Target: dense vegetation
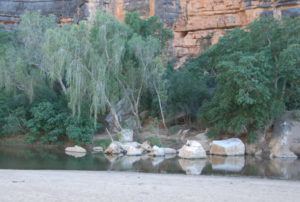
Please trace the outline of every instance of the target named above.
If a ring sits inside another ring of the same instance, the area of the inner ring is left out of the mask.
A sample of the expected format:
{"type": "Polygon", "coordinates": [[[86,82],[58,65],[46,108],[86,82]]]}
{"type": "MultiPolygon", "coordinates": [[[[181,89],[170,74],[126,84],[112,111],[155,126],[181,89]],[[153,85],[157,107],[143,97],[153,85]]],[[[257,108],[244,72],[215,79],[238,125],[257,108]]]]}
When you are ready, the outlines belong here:
{"type": "Polygon", "coordinates": [[[231,31],[207,51],[201,54],[196,60],[199,67],[213,77],[216,85],[212,99],[207,100],[203,106],[199,114],[200,120],[211,127],[210,134],[215,135],[226,133],[237,135],[247,134],[249,139],[252,140],[256,138],[255,132],[258,130],[267,130],[272,124],[274,119],[280,115],[286,110],[290,110],[299,109],[300,99],[300,28],[300,18],[279,20],[271,18],[266,19],[262,19],[253,23],[245,29],[238,28],[231,31]]]}
{"type": "Polygon", "coordinates": [[[142,128],[141,111],[148,110],[166,126],[166,119],[182,112],[194,120],[198,117],[198,123],[209,128],[209,135],[231,134],[236,135],[246,135],[253,141],[257,130],[268,130],[274,119],[279,116],[286,110],[300,109],[300,25],[299,18],[278,20],[272,19],[260,19],[244,29],[239,28],[232,30],[217,43],[194,59],[189,59],[180,70],[174,70],[172,61],[167,62],[166,52],[168,44],[168,40],[172,38],[172,32],[168,29],[155,17],[143,20],[137,13],[126,14],[124,25],[107,14],[99,13],[92,22],[81,21],[77,24],[67,25],[57,25],[54,16],[42,16],[38,13],[24,13],[18,30],[9,32],[0,27],[0,136],[15,134],[28,134],[28,140],[52,143],[63,141],[73,141],[77,143],[89,143],[95,131],[103,129],[103,116],[109,113],[113,116],[114,128],[134,127],[137,131],[142,128]],[[131,126],[125,125],[118,119],[117,108],[121,102],[126,103],[135,123],[131,126]]]}
{"type": "Polygon", "coordinates": [[[29,132],[29,141],[55,142],[70,140],[79,143],[89,143],[95,131],[104,124],[99,124],[98,118],[110,112],[114,119],[114,125],[118,130],[123,127],[119,120],[116,110],[117,103],[121,100],[126,100],[131,112],[135,118],[137,129],[141,127],[139,113],[142,94],[146,92],[157,98],[161,116],[163,117],[162,77],[164,73],[164,50],[168,41],[172,36],[172,32],[164,27],[157,17],[142,20],[137,13],[127,14],[124,24],[106,14],[99,13],[92,22],[81,21],[77,24],[67,25],[57,25],[54,16],[41,16],[40,12],[32,13],[26,12],[22,17],[19,29],[14,32],[8,32],[1,28],[0,33],[1,46],[0,65],[1,107],[0,118],[1,135],[25,133],[29,132]],[[11,104],[11,98],[16,99],[11,104]]]}

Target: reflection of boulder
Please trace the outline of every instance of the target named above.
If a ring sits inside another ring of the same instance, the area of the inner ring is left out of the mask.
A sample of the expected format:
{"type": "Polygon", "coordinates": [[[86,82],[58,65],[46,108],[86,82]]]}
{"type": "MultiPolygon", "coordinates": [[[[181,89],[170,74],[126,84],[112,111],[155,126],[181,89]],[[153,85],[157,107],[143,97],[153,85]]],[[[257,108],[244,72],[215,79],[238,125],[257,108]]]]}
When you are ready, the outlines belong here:
{"type": "Polygon", "coordinates": [[[116,165],[120,166],[121,169],[125,169],[128,170],[132,169],[134,163],[139,161],[140,159],[141,161],[141,157],[139,156],[122,156],[124,157],[120,157],[116,163],[116,165]]]}
{"type": "Polygon", "coordinates": [[[203,169],[206,165],[206,159],[180,159],[178,160],[181,167],[186,173],[187,174],[196,175],[200,175],[203,169]]]}
{"type": "Polygon", "coordinates": [[[166,154],[165,157],[165,159],[170,159],[178,157],[177,156],[177,154],[166,154]]]}
{"type": "Polygon", "coordinates": [[[234,172],[238,172],[242,170],[245,165],[245,157],[243,156],[230,156],[226,157],[222,156],[211,156],[211,162],[213,171],[214,170],[220,170],[234,172]]]}
{"type": "Polygon", "coordinates": [[[148,160],[151,156],[147,154],[141,156],[141,160],[148,160]]]}
{"type": "Polygon", "coordinates": [[[187,159],[192,159],[203,158],[207,158],[206,153],[201,144],[197,141],[192,140],[188,140],[186,144],[179,150],[179,157],[187,159]]]}
{"type": "Polygon", "coordinates": [[[105,158],[111,163],[110,167],[113,169],[120,170],[120,169],[131,170],[133,166],[134,163],[142,159],[141,158],[140,156],[130,156],[112,155],[105,155],[105,158]]]}
{"type": "Polygon", "coordinates": [[[217,140],[213,141],[211,145],[210,154],[219,155],[223,155],[227,156],[232,155],[244,155],[245,153],[245,146],[243,142],[240,139],[236,138],[229,138],[231,139],[221,140],[217,140]]]}
{"type": "Polygon", "coordinates": [[[86,153],[86,149],[83,148],[79,146],[76,145],[72,147],[66,147],[65,150],[67,152],[73,152],[82,153],[86,153]]]}
{"type": "Polygon", "coordinates": [[[266,173],[266,174],[272,176],[276,176],[285,179],[298,179],[299,181],[300,175],[300,161],[299,159],[291,158],[273,158],[275,159],[271,159],[269,164],[268,165],[268,169],[266,173]]]}
{"type": "Polygon", "coordinates": [[[87,154],[85,153],[75,152],[69,151],[65,151],[65,155],[66,154],[70,156],[72,156],[76,158],[80,158],[85,156],[87,154]]]}
{"type": "Polygon", "coordinates": [[[99,146],[100,147],[93,147],[93,152],[103,152],[105,150],[103,148],[99,146]]]}
{"type": "Polygon", "coordinates": [[[105,153],[104,157],[111,163],[114,163],[118,158],[120,156],[116,155],[106,155],[105,153]]]}
{"type": "Polygon", "coordinates": [[[159,156],[161,157],[158,156],[156,157],[151,158],[152,162],[152,165],[155,167],[162,163],[165,159],[166,158],[159,156]]]}

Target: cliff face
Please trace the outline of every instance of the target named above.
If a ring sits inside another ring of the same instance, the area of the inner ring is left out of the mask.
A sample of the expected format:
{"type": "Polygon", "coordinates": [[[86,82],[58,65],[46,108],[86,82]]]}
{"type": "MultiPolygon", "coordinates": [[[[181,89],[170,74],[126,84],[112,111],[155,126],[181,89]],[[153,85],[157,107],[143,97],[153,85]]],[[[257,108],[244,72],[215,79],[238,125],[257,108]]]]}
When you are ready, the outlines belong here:
{"type": "Polygon", "coordinates": [[[155,15],[159,16],[163,22],[174,30],[175,37],[172,43],[172,51],[174,55],[183,60],[187,56],[193,56],[206,49],[212,44],[216,43],[220,36],[224,35],[226,31],[235,27],[242,27],[246,26],[254,20],[261,16],[268,16],[272,15],[278,18],[288,16],[300,16],[300,0],[203,0],[0,0],[0,23],[9,25],[13,25],[19,22],[19,16],[26,10],[35,11],[40,9],[43,14],[55,14],[58,18],[58,22],[63,23],[69,23],[76,22],[81,19],[87,19],[91,18],[98,8],[110,12],[121,20],[124,19],[125,13],[129,12],[138,11],[144,17],[149,17],[155,15]]]}

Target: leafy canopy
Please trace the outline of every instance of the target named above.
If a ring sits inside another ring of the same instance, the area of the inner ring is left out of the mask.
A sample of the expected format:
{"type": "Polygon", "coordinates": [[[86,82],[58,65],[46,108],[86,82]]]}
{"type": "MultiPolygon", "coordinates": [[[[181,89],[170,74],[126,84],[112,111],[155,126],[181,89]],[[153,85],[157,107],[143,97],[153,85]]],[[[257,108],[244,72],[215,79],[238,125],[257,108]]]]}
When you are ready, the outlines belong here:
{"type": "Polygon", "coordinates": [[[300,73],[300,18],[277,20],[270,18],[263,18],[251,24],[245,29],[238,28],[231,31],[221,39],[207,51],[200,55],[198,59],[203,68],[209,71],[210,75],[214,77],[217,84],[213,98],[206,102],[200,114],[200,118],[211,128],[210,134],[215,135],[226,132],[238,135],[247,133],[251,139],[256,130],[263,129],[271,124],[273,119],[281,114],[287,109],[293,109],[299,107],[300,73]]]}

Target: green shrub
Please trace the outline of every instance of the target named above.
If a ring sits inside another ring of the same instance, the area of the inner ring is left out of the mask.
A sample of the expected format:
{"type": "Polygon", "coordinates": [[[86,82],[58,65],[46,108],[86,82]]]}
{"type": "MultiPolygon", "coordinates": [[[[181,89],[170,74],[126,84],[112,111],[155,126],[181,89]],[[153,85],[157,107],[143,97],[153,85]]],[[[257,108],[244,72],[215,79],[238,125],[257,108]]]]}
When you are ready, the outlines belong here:
{"type": "Polygon", "coordinates": [[[155,145],[159,147],[163,147],[164,145],[162,143],[160,138],[158,137],[153,137],[155,136],[147,138],[146,137],[146,141],[148,141],[150,145],[154,146],[155,145]]]}
{"type": "Polygon", "coordinates": [[[26,131],[25,126],[26,121],[25,117],[26,113],[25,109],[22,107],[20,107],[12,111],[11,112],[7,117],[3,118],[4,124],[2,127],[2,133],[5,134],[11,134],[18,135],[22,134],[26,131]]]}
{"type": "Polygon", "coordinates": [[[55,105],[48,102],[43,102],[32,108],[31,111],[32,115],[32,119],[28,120],[27,122],[27,126],[30,130],[31,133],[36,136],[40,140],[45,143],[51,143],[56,142],[60,140],[64,137],[65,131],[65,121],[68,117],[66,113],[59,110],[55,105]]]}
{"type": "Polygon", "coordinates": [[[82,119],[75,117],[69,117],[66,122],[66,132],[67,136],[69,139],[74,141],[78,144],[84,144],[91,143],[93,135],[95,131],[93,123],[91,119],[82,119]]]}
{"type": "Polygon", "coordinates": [[[95,143],[96,146],[101,146],[103,148],[107,148],[111,142],[111,140],[109,139],[104,139],[100,140],[97,140],[95,143]]]}
{"type": "Polygon", "coordinates": [[[1,91],[0,92],[0,136],[13,135],[18,135],[24,133],[26,130],[25,124],[26,120],[26,110],[24,106],[26,105],[26,101],[24,102],[23,98],[21,95],[17,96],[13,95],[8,95],[1,91]]]}
{"type": "Polygon", "coordinates": [[[93,135],[95,131],[93,123],[91,119],[87,118],[79,118],[68,114],[66,110],[66,106],[61,106],[58,104],[54,104],[47,102],[43,102],[34,107],[31,109],[32,117],[31,119],[27,121],[27,126],[30,130],[31,134],[36,137],[34,138],[30,137],[32,141],[36,140],[40,140],[44,143],[54,143],[68,139],[77,143],[78,144],[86,144],[91,142],[93,135]]]}

